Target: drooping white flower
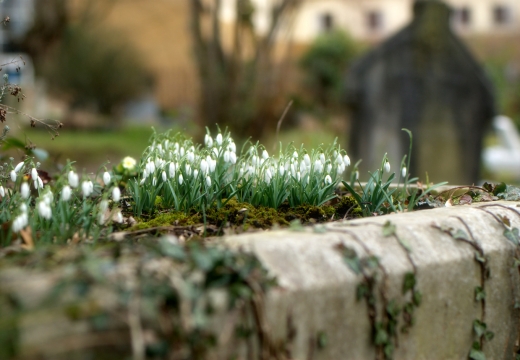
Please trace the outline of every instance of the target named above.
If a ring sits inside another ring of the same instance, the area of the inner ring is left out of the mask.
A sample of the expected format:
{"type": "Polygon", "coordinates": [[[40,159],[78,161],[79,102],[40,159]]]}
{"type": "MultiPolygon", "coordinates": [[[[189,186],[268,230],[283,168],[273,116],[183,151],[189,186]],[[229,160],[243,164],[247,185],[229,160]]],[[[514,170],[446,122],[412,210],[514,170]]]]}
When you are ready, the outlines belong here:
{"type": "Polygon", "coordinates": [[[403,178],[406,177],[407,173],[407,168],[405,167],[404,166],[401,170],[401,175],[403,178]]]}
{"type": "Polygon", "coordinates": [[[187,154],[187,158],[188,162],[193,163],[195,158],[194,153],[190,151],[187,154]]]}
{"type": "Polygon", "coordinates": [[[204,159],[202,159],[200,163],[200,169],[203,174],[207,174],[208,170],[208,164],[206,160],[204,159]]]}
{"type": "Polygon", "coordinates": [[[90,185],[90,181],[83,181],[81,185],[82,193],[84,198],[86,198],[90,196],[92,192],[92,188],[90,185]]]}
{"type": "Polygon", "coordinates": [[[103,175],[103,181],[105,186],[108,186],[109,185],[111,180],[111,176],[109,172],[105,171],[103,175]]]}
{"type": "Polygon", "coordinates": [[[2,198],[5,197],[5,190],[3,186],[0,186],[0,196],[2,196],[2,198]]]}
{"type": "Polygon", "coordinates": [[[208,134],[206,134],[204,140],[205,143],[207,147],[211,148],[213,145],[213,141],[210,135],[208,134]]]}
{"type": "Polygon", "coordinates": [[[32,180],[37,180],[38,174],[37,169],[33,167],[31,171],[31,176],[32,180]]]}
{"type": "Polygon", "coordinates": [[[72,188],[76,188],[79,184],[79,178],[77,174],[73,171],[71,169],[68,174],[68,180],[69,184],[72,188]]]}
{"type": "Polygon", "coordinates": [[[325,161],[325,157],[323,153],[320,153],[319,158],[322,164],[325,164],[326,160],[325,161]]]}
{"type": "Polygon", "coordinates": [[[359,179],[359,172],[360,171],[356,170],[354,175],[356,176],[354,176],[356,181],[357,180],[359,179]]]}
{"type": "Polygon", "coordinates": [[[218,135],[217,133],[216,140],[215,138],[217,144],[220,146],[222,145],[223,139],[222,135],[220,132],[218,135]]]}
{"type": "Polygon", "coordinates": [[[325,179],[324,180],[325,184],[328,185],[332,183],[332,179],[331,179],[330,175],[326,175],[325,179]]]}
{"type": "Polygon", "coordinates": [[[170,161],[169,168],[169,177],[172,178],[175,176],[176,168],[176,167],[175,163],[171,162],[170,161]]]}
{"type": "Polygon", "coordinates": [[[208,176],[206,176],[206,183],[209,188],[211,185],[211,178],[208,176]]]}
{"type": "Polygon", "coordinates": [[[229,159],[231,164],[235,164],[237,160],[237,156],[236,156],[235,152],[230,152],[230,159],[229,159]]]}
{"type": "Polygon", "coordinates": [[[113,220],[114,221],[118,223],[123,223],[124,220],[121,211],[118,211],[115,216],[113,220]]]}
{"type": "Polygon", "coordinates": [[[157,184],[157,178],[154,176],[152,180],[152,186],[156,186],[157,184]]]}
{"type": "Polygon", "coordinates": [[[18,163],[14,169],[15,173],[18,173],[24,166],[24,162],[19,162],[21,163],[18,163]]]}
{"type": "Polygon", "coordinates": [[[54,199],[54,196],[51,190],[47,187],[47,191],[42,195],[42,199],[46,204],[50,206],[52,203],[54,199]]]}
{"type": "Polygon", "coordinates": [[[199,172],[196,168],[193,172],[193,173],[194,178],[198,178],[197,177],[199,173],[199,172]]]}
{"type": "Polygon", "coordinates": [[[24,203],[22,203],[19,208],[21,212],[26,213],[27,213],[28,209],[26,204],[24,203]]]}
{"type": "Polygon", "coordinates": [[[385,161],[384,168],[385,173],[389,173],[390,171],[390,165],[389,161],[385,161]]]}
{"type": "Polygon", "coordinates": [[[270,183],[271,179],[272,179],[272,175],[270,170],[268,169],[267,168],[264,175],[265,181],[266,183],[270,183]]]}
{"type": "Polygon", "coordinates": [[[105,212],[108,208],[108,201],[106,200],[102,200],[99,205],[100,210],[101,212],[105,212]]]}
{"type": "Polygon", "coordinates": [[[316,159],[315,163],[314,164],[314,171],[319,172],[317,173],[321,173],[323,169],[323,165],[320,160],[316,159]]]}
{"type": "Polygon", "coordinates": [[[30,190],[29,185],[25,182],[24,181],[21,185],[21,195],[23,199],[28,199],[30,195],[30,190]]]}
{"type": "Polygon", "coordinates": [[[329,173],[331,172],[332,168],[332,164],[328,163],[330,164],[327,164],[326,172],[329,173]]]}
{"type": "Polygon", "coordinates": [[[118,202],[120,201],[121,193],[120,189],[117,186],[113,188],[112,193],[112,197],[113,201],[117,203],[118,202]]]}
{"type": "Polygon", "coordinates": [[[225,163],[226,161],[226,163],[230,162],[230,152],[226,150],[224,153],[223,158],[225,163]]]}
{"type": "Polygon", "coordinates": [[[294,150],[292,157],[293,155],[293,158],[297,159],[298,157],[298,153],[295,151],[294,150]]]}
{"type": "Polygon", "coordinates": [[[310,167],[311,163],[311,162],[310,158],[308,154],[305,154],[303,159],[304,163],[307,167],[310,167]]]}
{"type": "Polygon", "coordinates": [[[10,173],[11,180],[14,182],[16,182],[17,175],[15,171],[16,170],[12,170],[10,173]]]}
{"type": "Polygon", "coordinates": [[[299,170],[297,173],[297,180],[300,181],[301,179],[301,173],[299,170]]]}
{"type": "Polygon", "coordinates": [[[213,173],[215,171],[216,167],[216,160],[212,159],[210,159],[212,160],[208,163],[210,172],[213,173]]]}
{"type": "Polygon", "coordinates": [[[12,231],[16,233],[17,232],[18,232],[24,228],[28,225],[28,216],[26,212],[22,212],[21,214],[16,217],[13,221],[12,226],[12,231]]]}
{"type": "Polygon", "coordinates": [[[265,160],[269,157],[268,152],[264,149],[262,153],[262,158],[265,160]]]}
{"type": "Polygon", "coordinates": [[[179,184],[182,185],[184,180],[183,179],[182,173],[181,175],[180,173],[178,180],[179,184]]]}
{"type": "Polygon", "coordinates": [[[280,176],[283,176],[285,171],[285,168],[284,167],[280,165],[279,168],[279,172],[280,176]]]}
{"type": "Polygon", "coordinates": [[[348,155],[345,155],[343,158],[344,165],[347,167],[349,166],[351,162],[350,161],[350,157],[349,159],[348,155]]]}
{"type": "Polygon", "coordinates": [[[336,159],[336,163],[338,164],[342,164],[343,162],[343,156],[342,158],[341,154],[338,153],[336,156],[337,156],[336,159]]]}
{"type": "Polygon", "coordinates": [[[165,171],[162,171],[162,178],[163,182],[166,182],[167,180],[167,175],[165,171]]]}
{"type": "Polygon", "coordinates": [[[40,201],[37,206],[39,215],[43,218],[50,220],[52,216],[52,212],[51,208],[47,202],[45,201],[40,201]]]}
{"type": "Polygon", "coordinates": [[[61,195],[61,200],[66,202],[70,200],[72,191],[69,185],[65,185],[62,190],[61,195]]]}
{"type": "Polygon", "coordinates": [[[185,172],[189,177],[191,174],[192,170],[190,165],[189,164],[185,164],[185,172]]]}
{"type": "Polygon", "coordinates": [[[252,165],[252,166],[256,167],[258,164],[258,157],[255,155],[254,154],[251,161],[252,165]]]}
{"type": "Polygon", "coordinates": [[[231,141],[228,145],[228,150],[234,153],[236,153],[236,145],[231,139],[231,141]]]}
{"type": "Polygon", "coordinates": [[[36,187],[35,185],[35,188],[38,188],[43,189],[43,182],[41,178],[41,177],[38,176],[36,181],[38,186],[36,187]]]}

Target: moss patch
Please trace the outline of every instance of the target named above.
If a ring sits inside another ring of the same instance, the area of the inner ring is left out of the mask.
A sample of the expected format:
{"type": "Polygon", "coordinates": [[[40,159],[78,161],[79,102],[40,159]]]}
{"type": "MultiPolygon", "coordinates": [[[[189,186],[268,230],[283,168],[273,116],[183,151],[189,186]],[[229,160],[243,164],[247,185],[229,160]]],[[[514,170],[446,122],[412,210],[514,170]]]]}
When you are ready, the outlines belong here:
{"type": "Polygon", "coordinates": [[[186,226],[190,225],[199,224],[202,222],[202,217],[200,214],[196,214],[188,215],[183,212],[174,211],[172,212],[160,213],[152,219],[148,221],[139,221],[139,218],[137,224],[133,226],[130,230],[139,230],[157,227],[174,225],[175,226],[186,226]]]}

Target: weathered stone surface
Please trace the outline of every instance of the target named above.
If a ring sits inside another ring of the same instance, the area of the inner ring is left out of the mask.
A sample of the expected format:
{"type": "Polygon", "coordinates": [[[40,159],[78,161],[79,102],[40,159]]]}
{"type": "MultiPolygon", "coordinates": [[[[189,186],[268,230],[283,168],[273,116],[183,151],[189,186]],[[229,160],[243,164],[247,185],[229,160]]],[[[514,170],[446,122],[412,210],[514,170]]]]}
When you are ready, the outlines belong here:
{"type": "MultiPolygon", "coordinates": [[[[520,216],[516,203],[504,202],[481,205],[463,206],[328,224],[324,233],[317,233],[310,229],[304,232],[280,231],[225,238],[226,244],[254,252],[278,280],[281,287],[269,294],[266,309],[272,336],[280,341],[292,331],[294,335],[288,346],[293,359],[375,359],[377,354],[372,338],[367,306],[364,301],[356,301],[356,289],[361,280],[345,264],[340,253],[334,248],[340,243],[355,249],[360,256],[364,253],[361,243],[379,258],[388,275],[386,286],[387,297],[402,305],[409,300],[401,292],[404,274],[413,269],[405,251],[394,236],[383,237],[383,224],[388,221],[395,225],[397,235],[411,247],[410,257],[417,269],[417,288],[422,294],[422,302],[415,312],[415,323],[406,334],[398,331],[398,345],[395,351],[395,359],[466,359],[476,337],[472,331],[474,319],[483,320],[495,335],[492,340],[484,343],[484,352],[488,359],[512,359],[515,345],[519,335],[519,313],[513,305],[520,300],[518,268],[514,267],[515,246],[503,236],[504,225],[497,216],[506,216],[511,222],[511,227],[520,227],[520,216]],[[484,283],[486,294],[485,315],[480,302],[475,301],[475,287],[481,286],[481,268],[475,258],[475,250],[468,241],[480,245],[489,262],[490,276],[484,283]],[[458,240],[440,228],[456,233],[460,229],[468,236],[467,241],[458,240]],[[317,338],[324,333],[328,344],[322,348],[317,347],[317,338]]],[[[378,292],[377,301],[379,308],[383,300],[378,292]]],[[[403,317],[399,314],[399,329],[403,323],[403,317]]],[[[380,278],[377,287],[384,286],[380,278]]]]}

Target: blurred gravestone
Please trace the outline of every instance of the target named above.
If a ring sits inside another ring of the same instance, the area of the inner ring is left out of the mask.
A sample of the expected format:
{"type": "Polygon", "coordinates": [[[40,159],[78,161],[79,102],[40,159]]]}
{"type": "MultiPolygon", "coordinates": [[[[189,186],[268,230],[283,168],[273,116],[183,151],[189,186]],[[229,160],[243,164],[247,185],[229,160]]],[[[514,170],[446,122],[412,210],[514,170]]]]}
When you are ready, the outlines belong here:
{"type": "Polygon", "coordinates": [[[442,2],[435,0],[419,0],[414,3],[414,18],[409,25],[358,61],[352,68],[347,79],[347,102],[351,112],[350,153],[353,159],[362,159],[360,174],[377,169],[384,153],[388,152],[393,167],[396,171],[402,156],[408,153],[409,138],[402,128],[410,129],[414,136],[414,145],[411,162],[411,173],[424,179],[426,171],[431,181],[448,181],[452,184],[470,184],[478,180],[482,140],[485,130],[495,113],[493,91],[490,81],[464,45],[450,30],[450,8],[442,2]]]}

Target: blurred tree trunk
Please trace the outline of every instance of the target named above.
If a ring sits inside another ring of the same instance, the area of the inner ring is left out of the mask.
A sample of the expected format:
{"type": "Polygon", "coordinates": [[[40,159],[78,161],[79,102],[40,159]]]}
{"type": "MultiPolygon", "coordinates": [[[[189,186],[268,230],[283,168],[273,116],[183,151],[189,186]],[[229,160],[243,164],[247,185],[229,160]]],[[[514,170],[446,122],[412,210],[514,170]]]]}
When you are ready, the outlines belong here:
{"type": "Polygon", "coordinates": [[[281,0],[274,4],[271,10],[270,24],[265,34],[260,36],[254,27],[253,18],[255,10],[250,0],[236,0],[235,18],[230,39],[224,39],[219,18],[223,0],[192,0],[190,4],[191,8],[191,29],[200,82],[199,114],[203,125],[212,126],[216,124],[228,126],[236,136],[248,137],[253,134],[256,139],[268,131],[273,131],[285,105],[285,99],[280,99],[279,86],[282,80],[276,74],[276,65],[274,57],[274,47],[282,25],[287,25],[291,16],[302,0],[281,0]],[[230,43],[227,47],[223,44],[226,40],[230,43]]]}

